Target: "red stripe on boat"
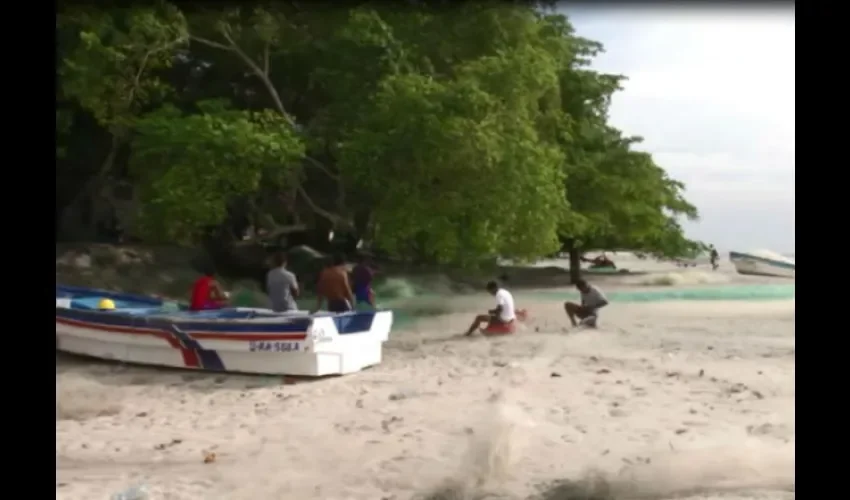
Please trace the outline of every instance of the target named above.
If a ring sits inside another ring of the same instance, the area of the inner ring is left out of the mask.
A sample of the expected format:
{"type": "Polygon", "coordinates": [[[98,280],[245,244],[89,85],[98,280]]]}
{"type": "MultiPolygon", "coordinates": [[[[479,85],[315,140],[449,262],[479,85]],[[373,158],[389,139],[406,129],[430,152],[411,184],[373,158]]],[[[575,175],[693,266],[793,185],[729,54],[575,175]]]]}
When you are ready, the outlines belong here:
{"type": "MultiPolygon", "coordinates": [[[[197,340],[255,341],[306,340],[306,333],[253,333],[249,332],[241,333],[195,332],[189,331],[188,335],[197,340]]],[[[57,317],[56,321],[65,325],[102,331],[110,333],[120,333],[136,335],[151,335],[165,339],[170,343],[174,340],[172,336],[158,329],[145,327],[130,327],[114,325],[107,325],[65,318],[57,317]]]]}

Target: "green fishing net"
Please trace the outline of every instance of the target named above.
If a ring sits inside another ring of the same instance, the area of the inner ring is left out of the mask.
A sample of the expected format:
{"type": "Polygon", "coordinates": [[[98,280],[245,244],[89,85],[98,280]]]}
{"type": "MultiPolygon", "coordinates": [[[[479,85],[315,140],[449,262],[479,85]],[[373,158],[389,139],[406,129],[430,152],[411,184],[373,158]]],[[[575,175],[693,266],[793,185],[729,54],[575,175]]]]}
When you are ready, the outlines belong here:
{"type": "MultiPolygon", "coordinates": [[[[612,291],[605,293],[612,302],[651,302],[677,300],[707,301],[712,300],[728,301],[733,300],[758,301],[771,300],[785,300],[795,298],[795,284],[778,284],[776,285],[739,285],[698,287],[687,289],[680,289],[676,288],[656,290],[612,291]]],[[[550,291],[542,291],[523,294],[541,300],[550,299],[578,299],[578,292],[550,291]]]]}
{"type": "MultiPolygon", "coordinates": [[[[671,301],[758,301],[787,300],[795,298],[795,284],[762,285],[743,285],[709,286],[689,288],[678,288],[623,290],[606,291],[607,296],[612,303],[637,303],[671,301]]],[[[417,301],[385,299],[378,298],[379,306],[394,310],[394,325],[399,328],[404,328],[422,319],[448,313],[450,309],[451,297],[444,297],[445,308],[441,311],[436,305],[439,295],[426,293],[416,296],[422,300],[417,306],[417,301]]],[[[520,305],[524,300],[541,301],[579,300],[578,292],[563,290],[550,290],[548,291],[518,291],[513,294],[520,305]]]]}

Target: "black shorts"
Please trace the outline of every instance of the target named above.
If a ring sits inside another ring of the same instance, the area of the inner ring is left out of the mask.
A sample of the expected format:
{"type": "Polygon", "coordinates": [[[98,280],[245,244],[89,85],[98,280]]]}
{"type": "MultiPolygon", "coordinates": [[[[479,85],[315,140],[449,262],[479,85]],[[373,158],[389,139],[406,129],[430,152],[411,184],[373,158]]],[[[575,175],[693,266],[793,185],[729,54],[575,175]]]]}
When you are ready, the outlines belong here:
{"type": "Polygon", "coordinates": [[[576,316],[580,319],[584,319],[589,317],[594,316],[598,317],[598,308],[591,308],[583,306],[576,312],[576,316]]]}
{"type": "Polygon", "coordinates": [[[338,313],[350,312],[352,309],[351,304],[347,300],[343,299],[336,299],[334,300],[328,300],[328,305],[327,309],[329,312],[338,313]]]}

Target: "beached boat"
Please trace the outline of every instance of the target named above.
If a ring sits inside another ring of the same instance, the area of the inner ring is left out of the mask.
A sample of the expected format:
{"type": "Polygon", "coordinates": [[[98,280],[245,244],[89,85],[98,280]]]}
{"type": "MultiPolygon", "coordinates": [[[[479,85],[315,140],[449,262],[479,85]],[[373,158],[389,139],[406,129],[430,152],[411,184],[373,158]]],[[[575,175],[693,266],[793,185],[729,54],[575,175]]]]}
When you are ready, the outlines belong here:
{"type": "Polygon", "coordinates": [[[768,276],[790,278],[795,278],[795,263],[789,259],[779,258],[770,258],[749,253],[739,252],[730,252],[730,259],[739,274],[750,275],[768,276]]]}
{"type": "Polygon", "coordinates": [[[281,314],[265,309],[236,308],[208,311],[188,311],[185,307],[153,298],[86,288],[56,285],[56,341],[58,350],[100,358],[142,364],[226,372],[318,376],[353,373],[381,362],[383,344],[388,338],[393,319],[392,311],[356,312],[342,314],[320,313],[311,316],[304,312],[281,314]],[[98,310],[102,299],[110,299],[116,307],[111,310],[98,310]]]}

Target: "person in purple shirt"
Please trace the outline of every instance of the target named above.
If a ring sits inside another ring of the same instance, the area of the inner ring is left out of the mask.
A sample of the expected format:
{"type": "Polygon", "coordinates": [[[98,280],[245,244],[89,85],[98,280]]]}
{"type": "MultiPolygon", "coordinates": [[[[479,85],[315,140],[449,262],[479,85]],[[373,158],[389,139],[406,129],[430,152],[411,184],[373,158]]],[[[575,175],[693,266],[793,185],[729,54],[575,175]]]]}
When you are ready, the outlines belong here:
{"type": "Polygon", "coordinates": [[[352,277],[355,299],[357,303],[364,302],[374,308],[375,307],[375,296],[372,287],[372,283],[374,276],[375,270],[369,265],[367,257],[361,255],[357,264],[352,271],[352,277]]]}

